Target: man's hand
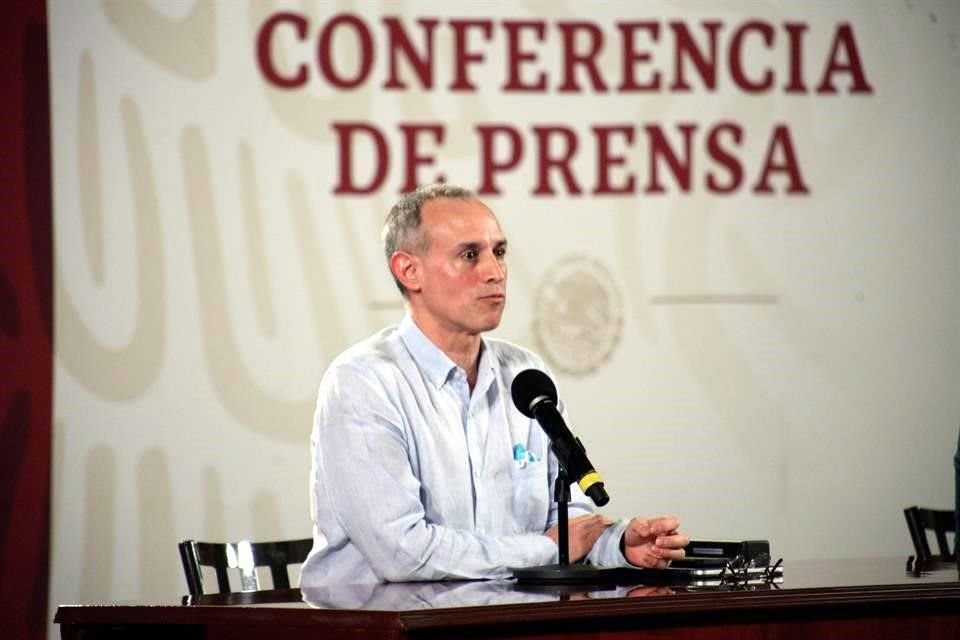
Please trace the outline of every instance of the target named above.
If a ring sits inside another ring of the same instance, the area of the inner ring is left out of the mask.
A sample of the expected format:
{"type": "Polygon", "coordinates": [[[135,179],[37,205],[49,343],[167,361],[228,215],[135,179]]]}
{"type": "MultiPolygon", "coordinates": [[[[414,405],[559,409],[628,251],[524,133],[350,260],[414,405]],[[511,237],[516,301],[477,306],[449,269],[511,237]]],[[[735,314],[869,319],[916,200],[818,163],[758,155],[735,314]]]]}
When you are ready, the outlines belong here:
{"type": "MultiPolygon", "coordinates": [[[[601,534],[612,524],[611,520],[599,514],[588,514],[569,519],[568,524],[569,558],[570,562],[577,562],[587,555],[601,534]]],[[[554,526],[544,534],[557,544],[559,537],[558,526],[554,526]]]]}
{"type": "Polygon", "coordinates": [[[671,516],[663,516],[651,519],[633,518],[629,523],[623,535],[624,555],[631,564],[646,568],[666,568],[670,561],[684,558],[685,552],[683,548],[689,543],[689,538],[677,531],[679,524],[678,518],[671,516]]]}

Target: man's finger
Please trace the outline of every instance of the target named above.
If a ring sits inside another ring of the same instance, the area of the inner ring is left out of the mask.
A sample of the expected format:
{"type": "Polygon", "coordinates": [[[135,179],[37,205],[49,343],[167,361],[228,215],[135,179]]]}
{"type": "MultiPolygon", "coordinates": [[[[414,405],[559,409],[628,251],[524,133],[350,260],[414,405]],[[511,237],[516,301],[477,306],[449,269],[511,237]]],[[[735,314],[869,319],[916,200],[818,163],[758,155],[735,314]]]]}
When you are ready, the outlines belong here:
{"type": "Polygon", "coordinates": [[[633,533],[642,538],[645,538],[652,535],[650,522],[644,519],[637,518],[633,518],[630,522],[628,527],[633,533]]]}
{"type": "Polygon", "coordinates": [[[681,548],[679,549],[662,549],[659,555],[661,559],[668,560],[681,560],[685,558],[685,550],[681,548]]]}
{"type": "Polygon", "coordinates": [[[679,520],[674,516],[661,516],[650,521],[649,520],[651,534],[658,535],[674,533],[679,527],[679,520]]]}
{"type": "Polygon", "coordinates": [[[685,535],[678,533],[671,535],[662,535],[657,537],[655,541],[656,546],[664,548],[679,548],[686,547],[689,543],[689,538],[685,535]]]}

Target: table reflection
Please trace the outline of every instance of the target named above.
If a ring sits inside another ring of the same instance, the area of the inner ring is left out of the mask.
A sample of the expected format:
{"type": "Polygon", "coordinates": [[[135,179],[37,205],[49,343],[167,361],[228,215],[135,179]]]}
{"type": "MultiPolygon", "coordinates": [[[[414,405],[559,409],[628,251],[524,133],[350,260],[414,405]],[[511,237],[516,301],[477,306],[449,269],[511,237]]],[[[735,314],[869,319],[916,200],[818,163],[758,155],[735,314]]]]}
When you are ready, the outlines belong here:
{"type": "Polygon", "coordinates": [[[333,587],[301,587],[303,601],[313,607],[327,609],[348,609],[394,611],[499,605],[593,599],[653,597],[668,596],[676,593],[676,589],[666,586],[521,586],[512,581],[441,581],[437,582],[417,582],[345,585],[333,587]]]}

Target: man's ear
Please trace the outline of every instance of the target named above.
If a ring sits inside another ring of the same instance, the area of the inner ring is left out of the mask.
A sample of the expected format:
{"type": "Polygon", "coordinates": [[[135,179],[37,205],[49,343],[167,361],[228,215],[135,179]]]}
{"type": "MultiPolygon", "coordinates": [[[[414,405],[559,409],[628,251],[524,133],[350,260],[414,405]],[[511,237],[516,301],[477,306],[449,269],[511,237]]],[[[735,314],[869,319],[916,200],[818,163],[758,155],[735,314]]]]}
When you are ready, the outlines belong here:
{"type": "Polygon", "coordinates": [[[392,273],[397,280],[410,292],[418,292],[421,288],[420,276],[421,274],[419,257],[402,251],[397,251],[391,257],[389,261],[389,266],[392,273]]]}

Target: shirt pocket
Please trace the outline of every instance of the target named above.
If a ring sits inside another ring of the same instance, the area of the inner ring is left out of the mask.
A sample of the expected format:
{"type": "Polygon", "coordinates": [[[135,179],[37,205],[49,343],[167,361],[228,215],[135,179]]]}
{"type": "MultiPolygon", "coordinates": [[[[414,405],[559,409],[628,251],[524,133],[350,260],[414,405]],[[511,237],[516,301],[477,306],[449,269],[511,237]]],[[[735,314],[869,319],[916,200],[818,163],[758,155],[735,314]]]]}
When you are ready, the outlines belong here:
{"type": "Polygon", "coordinates": [[[513,510],[516,517],[517,533],[541,533],[545,530],[551,501],[553,500],[552,489],[549,485],[547,461],[541,459],[534,461],[526,460],[520,461],[514,460],[512,472],[513,484],[513,510]]]}

